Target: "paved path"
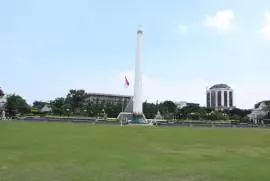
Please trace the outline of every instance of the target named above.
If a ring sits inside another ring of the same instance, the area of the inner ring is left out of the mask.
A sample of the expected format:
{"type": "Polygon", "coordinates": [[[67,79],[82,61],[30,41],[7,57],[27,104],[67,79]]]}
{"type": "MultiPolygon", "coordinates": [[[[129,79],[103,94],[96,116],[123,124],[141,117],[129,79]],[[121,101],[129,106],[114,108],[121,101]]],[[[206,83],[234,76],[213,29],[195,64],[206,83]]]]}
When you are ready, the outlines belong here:
{"type": "MultiPolygon", "coordinates": [[[[59,122],[76,123],[76,124],[80,123],[97,124],[116,125],[120,125],[120,122],[114,121],[103,120],[89,119],[80,119],[60,118],[24,118],[23,121],[30,122],[59,122]]],[[[196,122],[198,123],[191,123],[187,122],[179,123],[169,123],[165,122],[163,123],[162,123],[158,126],[165,127],[205,127],[209,128],[213,127],[222,128],[257,128],[256,126],[249,124],[238,124],[236,125],[228,123],[220,123],[216,124],[202,123],[196,122]]]]}

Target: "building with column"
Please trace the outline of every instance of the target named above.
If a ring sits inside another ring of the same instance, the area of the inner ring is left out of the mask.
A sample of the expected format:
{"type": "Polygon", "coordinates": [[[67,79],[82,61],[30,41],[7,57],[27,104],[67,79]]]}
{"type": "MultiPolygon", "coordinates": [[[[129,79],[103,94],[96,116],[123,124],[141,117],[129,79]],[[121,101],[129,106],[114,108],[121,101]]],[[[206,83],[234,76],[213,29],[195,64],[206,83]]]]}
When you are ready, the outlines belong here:
{"type": "Polygon", "coordinates": [[[215,84],[217,85],[213,85],[210,89],[207,89],[206,96],[206,103],[207,107],[216,109],[221,110],[225,109],[229,109],[233,107],[233,99],[234,97],[232,88],[225,84],[215,84]]]}
{"type": "Polygon", "coordinates": [[[5,112],[6,107],[6,103],[7,101],[4,93],[1,88],[0,86],[0,120],[3,119],[3,120],[6,119],[5,112]]]}
{"type": "Polygon", "coordinates": [[[86,98],[85,101],[85,102],[95,104],[111,104],[115,105],[124,103],[125,105],[128,104],[133,97],[134,96],[124,95],[113,94],[95,93],[88,93],[86,98]]]}

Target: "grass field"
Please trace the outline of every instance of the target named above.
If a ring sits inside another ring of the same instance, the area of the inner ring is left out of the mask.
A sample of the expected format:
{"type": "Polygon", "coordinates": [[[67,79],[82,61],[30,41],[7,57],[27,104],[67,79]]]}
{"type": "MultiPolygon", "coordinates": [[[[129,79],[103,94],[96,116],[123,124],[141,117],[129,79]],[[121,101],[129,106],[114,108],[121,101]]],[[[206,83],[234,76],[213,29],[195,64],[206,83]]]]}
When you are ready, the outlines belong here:
{"type": "Polygon", "coordinates": [[[100,126],[87,124],[43,123],[14,123],[2,122],[0,126],[0,181],[87,181],[91,180],[114,181],[205,181],[235,181],[270,181],[270,130],[256,129],[217,129],[184,128],[136,127],[100,126]]]}

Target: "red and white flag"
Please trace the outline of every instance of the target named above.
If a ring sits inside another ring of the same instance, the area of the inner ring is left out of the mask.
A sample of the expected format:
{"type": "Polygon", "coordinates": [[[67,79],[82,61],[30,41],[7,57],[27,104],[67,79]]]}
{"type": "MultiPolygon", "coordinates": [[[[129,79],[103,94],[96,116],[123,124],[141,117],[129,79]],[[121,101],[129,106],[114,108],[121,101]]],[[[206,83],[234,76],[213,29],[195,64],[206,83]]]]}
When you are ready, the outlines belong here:
{"type": "Polygon", "coordinates": [[[130,84],[126,76],[125,77],[125,87],[129,87],[130,84]]]}

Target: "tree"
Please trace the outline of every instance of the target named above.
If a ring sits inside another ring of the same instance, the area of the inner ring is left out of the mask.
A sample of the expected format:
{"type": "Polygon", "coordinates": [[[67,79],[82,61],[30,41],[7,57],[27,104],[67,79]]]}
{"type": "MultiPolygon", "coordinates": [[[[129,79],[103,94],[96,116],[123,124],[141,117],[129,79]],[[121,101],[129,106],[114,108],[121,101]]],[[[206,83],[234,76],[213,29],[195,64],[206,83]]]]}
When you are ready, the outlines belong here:
{"type": "Polygon", "coordinates": [[[72,90],[74,89],[70,90],[68,94],[66,99],[67,101],[71,106],[72,110],[74,113],[78,113],[79,112],[79,108],[82,107],[86,97],[87,97],[87,95],[85,91],[81,89],[79,90],[72,90]]]}
{"type": "Polygon", "coordinates": [[[200,114],[197,112],[193,112],[195,113],[190,113],[188,114],[188,118],[192,120],[199,120],[200,118],[200,114]]]}
{"type": "Polygon", "coordinates": [[[249,123],[250,122],[248,117],[246,115],[245,117],[241,117],[240,120],[241,123],[249,123]]]}
{"type": "Polygon", "coordinates": [[[158,109],[157,105],[156,105],[152,103],[150,103],[144,102],[143,105],[143,111],[145,115],[146,118],[149,119],[154,119],[156,114],[157,114],[158,109]]]}
{"type": "Polygon", "coordinates": [[[112,118],[116,118],[119,114],[121,111],[122,113],[122,104],[110,104],[106,105],[104,109],[108,117],[112,118]]]}
{"type": "Polygon", "coordinates": [[[64,115],[70,116],[71,112],[71,109],[73,107],[69,104],[64,104],[63,106],[62,104],[61,110],[64,115]]]}
{"type": "Polygon", "coordinates": [[[35,108],[39,111],[48,103],[41,101],[34,101],[33,104],[33,108],[35,108]]]}
{"type": "Polygon", "coordinates": [[[187,106],[177,110],[177,118],[180,119],[187,119],[187,118],[196,120],[201,119],[207,119],[207,113],[212,112],[208,110],[210,109],[203,108],[199,108],[201,107],[190,105],[192,106],[187,106]]]}
{"type": "Polygon", "coordinates": [[[167,107],[168,113],[175,113],[176,111],[177,106],[176,106],[174,102],[170,101],[165,101],[163,104],[163,105],[166,109],[167,107]]]}
{"type": "MultiPolygon", "coordinates": [[[[110,107],[107,111],[106,108],[107,110],[107,105],[105,108],[103,104],[98,104],[88,103],[86,107],[88,114],[90,117],[94,116],[98,116],[102,114],[103,112],[103,108],[106,113],[108,110],[109,114],[111,114],[110,109],[110,107]]],[[[120,108],[120,109],[119,113],[118,111],[115,112],[118,112],[118,115],[121,110],[121,106],[120,108]]]]}
{"type": "Polygon", "coordinates": [[[223,112],[217,111],[213,111],[209,113],[207,113],[206,120],[216,121],[219,120],[226,120],[227,118],[223,112]]]}
{"type": "Polygon", "coordinates": [[[12,94],[13,95],[9,95],[7,96],[7,100],[6,107],[7,113],[10,117],[15,116],[17,115],[15,114],[25,114],[30,112],[30,107],[22,97],[18,95],[12,94]]]}
{"type": "Polygon", "coordinates": [[[251,110],[244,110],[236,108],[235,108],[231,110],[224,110],[223,112],[227,114],[228,115],[230,119],[235,120],[240,120],[244,118],[249,114],[251,113],[251,110]]]}
{"type": "Polygon", "coordinates": [[[3,97],[5,95],[2,89],[0,87],[0,97],[3,97]]]}
{"type": "Polygon", "coordinates": [[[164,115],[164,118],[167,119],[171,119],[175,116],[173,115],[176,114],[177,106],[171,101],[165,101],[159,105],[159,109],[162,115],[164,115]]]}
{"type": "Polygon", "coordinates": [[[63,107],[65,104],[65,99],[63,98],[56,98],[56,99],[50,102],[50,103],[52,110],[53,113],[61,116],[65,111],[64,112],[63,107]]]}

